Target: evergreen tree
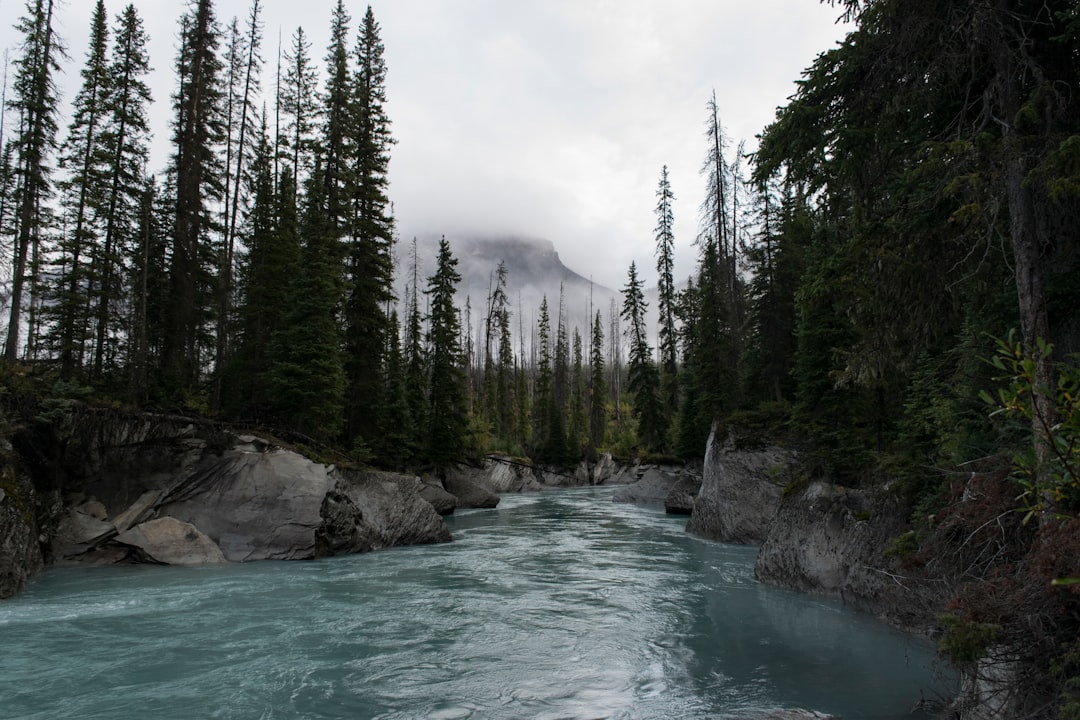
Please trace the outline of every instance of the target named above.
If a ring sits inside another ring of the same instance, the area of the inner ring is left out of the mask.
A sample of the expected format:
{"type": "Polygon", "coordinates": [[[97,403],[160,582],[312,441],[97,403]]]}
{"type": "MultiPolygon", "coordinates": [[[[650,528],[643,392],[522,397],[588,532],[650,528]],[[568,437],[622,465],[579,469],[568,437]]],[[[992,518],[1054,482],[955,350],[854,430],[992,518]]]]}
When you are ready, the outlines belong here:
{"type": "Polygon", "coordinates": [[[539,313],[537,338],[534,344],[534,352],[538,353],[533,405],[533,440],[537,451],[543,453],[550,441],[552,415],[551,408],[554,404],[553,379],[553,349],[551,339],[550,317],[546,295],[542,299],[539,313]]]}
{"type": "Polygon", "coordinates": [[[663,412],[659,396],[659,378],[647,337],[646,318],[647,307],[642,290],[643,282],[638,278],[635,263],[631,263],[626,287],[622,291],[624,299],[621,316],[628,324],[626,332],[630,344],[628,367],[628,388],[633,397],[633,413],[638,422],[638,438],[641,445],[650,450],[662,450],[666,447],[667,420],[663,412]]]}
{"type": "Polygon", "coordinates": [[[282,331],[289,311],[289,284],[301,255],[294,182],[290,168],[285,167],[275,196],[271,149],[264,116],[258,139],[253,167],[254,193],[251,210],[246,221],[245,240],[249,248],[240,283],[242,301],[238,310],[239,345],[228,385],[232,387],[231,404],[234,412],[249,413],[256,418],[264,416],[269,405],[267,378],[271,363],[270,344],[275,334],[282,331]]]}
{"type": "Polygon", "coordinates": [[[385,111],[385,87],[386,67],[379,27],[369,6],[362,22],[355,52],[356,70],[351,80],[352,122],[350,183],[349,188],[351,208],[347,257],[346,300],[345,314],[346,370],[349,383],[346,426],[348,437],[372,438],[381,432],[377,424],[378,410],[372,412],[370,408],[381,408],[384,385],[381,381],[388,320],[385,308],[393,298],[393,221],[387,196],[390,137],[390,122],[385,111]]]}
{"type": "Polygon", "coordinates": [[[88,331],[87,309],[90,304],[90,273],[87,257],[95,246],[98,232],[96,221],[104,202],[104,171],[102,167],[104,152],[101,135],[105,119],[110,77],[107,59],[108,42],[107,17],[103,0],[98,0],[92,13],[90,42],[86,63],[81,71],[82,85],[73,102],[73,114],[66,141],[61,149],[60,164],[69,168],[68,177],[59,184],[66,225],[70,230],[61,238],[59,260],[52,300],[55,323],[54,342],[59,352],[62,375],[69,376],[82,365],[88,331]]]}
{"type": "Polygon", "coordinates": [[[400,328],[397,314],[394,310],[390,315],[385,377],[386,396],[385,411],[380,423],[384,431],[377,439],[374,449],[375,453],[392,467],[403,468],[412,460],[419,449],[415,444],[416,430],[412,423],[412,414],[410,410],[407,374],[404,354],[401,347],[400,328]]]}
{"type": "Polygon", "coordinates": [[[681,393],[674,442],[674,451],[677,456],[684,459],[704,458],[712,415],[702,409],[700,373],[705,370],[698,351],[698,323],[701,316],[700,293],[691,276],[687,281],[687,286],[678,296],[677,313],[681,324],[680,337],[683,370],[680,385],[681,393]]]}
{"type": "Polygon", "coordinates": [[[583,347],[580,331],[575,326],[572,342],[572,366],[570,396],[570,419],[568,435],[568,447],[571,460],[577,459],[580,450],[585,445],[588,434],[588,424],[586,406],[583,347]]]}
{"type": "Polygon", "coordinates": [[[435,274],[430,277],[426,292],[430,302],[430,315],[428,335],[430,358],[427,453],[431,461],[442,467],[463,457],[465,429],[468,415],[465,393],[464,360],[461,342],[461,323],[458,310],[454,303],[457,283],[462,279],[456,269],[457,259],[453,257],[448,243],[444,237],[440,240],[435,274]]]}
{"type": "Polygon", "coordinates": [[[341,294],[341,249],[334,229],[327,219],[326,200],[320,169],[316,166],[305,192],[306,202],[301,225],[303,241],[299,265],[289,286],[288,310],[281,327],[272,337],[270,350],[269,395],[275,419],[286,426],[317,441],[326,442],[336,439],[342,428],[345,386],[344,361],[342,356],[340,330],[337,320],[341,294]]]}
{"type": "Polygon", "coordinates": [[[659,339],[661,398],[669,418],[674,416],[678,408],[679,387],[678,382],[678,331],[675,312],[676,298],[674,282],[674,221],[672,205],[675,198],[670,185],[667,165],[662,170],[656,195],[658,199],[655,210],[657,221],[655,231],[658,284],[659,339]]]}
{"type": "Polygon", "coordinates": [[[302,28],[298,27],[293,35],[291,48],[286,54],[286,66],[285,81],[281,88],[281,109],[286,118],[286,124],[278,139],[278,156],[285,155],[297,184],[310,170],[314,147],[313,133],[317,117],[317,73],[310,57],[311,46],[302,28]]]}
{"type": "MultiPolygon", "coordinates": [[[[117,317],[125,298],[125,265],[130,263],[141,232],[146,230],[144,213],[150,212],[150,205],[146,205],[145,167],[148,160],[150,130],[146,116],[152,95],[145,79],[150,70],[147,49],[148,38],[134,6],[129,4],[120,15],[114,34],[115,38],[108,72],[111,79],[111,90],[107,96],[107,123],[102,132],[104,196],[102,239],[94,258],[95,302],[93,367],[95,376],[100,376],[108,364],[108,339],[114,336],[117,317]]],[[[129,326],[126,330],[129,340],[133,331],[129,326]]]]}
{"type": "Polygon", "coordinates": [[[428,393],[427,356],[424,344],[423,322],[418,302],[418,261],[416,239],[413,244],[412,278],[410,300],[408,308],[408,319],[406,325],[404,354],[406,385],[406,397],[413,434],[411,446],[418,451],[424,446],[428,424],[428,393]]]}
{"type": "MultiPolygon", "coordinates": [[[[47,202],[51,196],[49,154],[54,147],[57,128],[57,100],[54,77],[59,70],[58,60],[64,56],[64,48],[53,28],[54,0],[27,0],[25,13],[15,28],[23,35],[20,57],[16,60],[15,95],[12,106],[20,116],[19,134],[16,140],[18,177],[17,216],[12,255],[11,304],[4,355],[9,362],[17,358],[22,328],[21,323],[26,280],[30,279],[31,289],[39,281],[34,261],[41,237],[49,227],[47,202]]],[[[35,341],[31,328],[29,345],[35,341]]]]}
{"type": "Polygon", "coordinates": [[[605,374],[603,325],[600,311],[597,309],[593,323],[590,345],[589,420],[589,431],[590,447],[594,449],[603,445],[607,424],[607,391],[605,374]]]}
{"type": "Polygon", "coordinates": [[[215,405],[220,405],[222,375],[229,349],[235,290],[234,285],[239,209],[246,201],[240,195],[248,186],[242,182],[247,174],[254,117],[251,106],[258,89],[262,60],[260,53],[261,37],[260,0],[252,0],[247,22],[246,34],[241,36],[235,18],[231,27],[227,66],[229,70],[225,131],[226,153],[224,203],[222,226],[223,240],[219,249],[217,325],[215,343],[215,405]]]}
{"type": "Polygon", "coordinates": [[[179,86],[175,99],[173,171],[176,183],[175,214],[169,270],[171,299],[163,351],[163,377],[170,392],[182,392],[193,387],[200,377],[205,326],[212,315],[210,265],[212,257],[212,233],[219,228],[211,214],[212,204],[224,193],[218,147],[223,138],[221,63],[216,51],[220,37],[210,0],[193,0],[182,21],[181,46],[177,59],[179,86]]]}

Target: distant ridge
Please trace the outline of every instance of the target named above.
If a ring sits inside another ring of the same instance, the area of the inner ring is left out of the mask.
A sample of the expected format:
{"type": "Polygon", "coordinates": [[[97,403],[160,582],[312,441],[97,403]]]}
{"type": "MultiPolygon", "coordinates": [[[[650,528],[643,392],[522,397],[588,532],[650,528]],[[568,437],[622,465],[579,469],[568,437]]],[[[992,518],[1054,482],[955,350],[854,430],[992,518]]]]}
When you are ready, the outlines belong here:
{"type": "MultiPolygon", "coordinates": [[[[472,309],[474,323],[483,317],[486,300],[495,280],[496,271],[500,261],[504,263],[507,271],[507,292],[515,319],[512,323],[517,331],[519,306],[527,328],[538,316],[541,301],[546,295],[553,327],[556,322],[561,285],[567,322],[570,327],[580,327],[584,335],[590,325],[590,296],[593,312],[599,310],[606,321],[611,301],[618,293],[594,282],[562,264],[552,240],[514,236],[447,236],[462,279],[458,289],[458,305],[464,309],[467,297],[472,309]]],[[[422,290],[433,271],[439,236],[418,236],[419,283],[422,290]]],[[[398,245],[399,272],[398,295],[404,299],[406,286],[411,282],[411,240],[398,245]]]]}

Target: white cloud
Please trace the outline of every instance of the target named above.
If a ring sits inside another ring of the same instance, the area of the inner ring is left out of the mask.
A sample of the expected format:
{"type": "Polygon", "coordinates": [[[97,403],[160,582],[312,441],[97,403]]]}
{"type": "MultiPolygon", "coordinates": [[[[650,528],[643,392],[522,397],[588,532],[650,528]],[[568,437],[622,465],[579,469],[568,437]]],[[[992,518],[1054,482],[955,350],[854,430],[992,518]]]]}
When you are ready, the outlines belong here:
{"type": "MultiPolygon", "coordinates": [[[[729,136],[752,141],[794,89],[799,73],[843,34],[833,22],[837,10],[813,0],[760,0],[751,4],[705,0],[542,0],[373,0],[387,53],[389,110],[397,143],[392,152],[391,193],[403,237],[435,233],[518,234],[551,239],[568,266],[613,288],[622,286],[631,259],[648,276],[652,266],[655,192],[661,166],[667,163],[676,196],[677,275],[690,274],[703,183],[697,172],[706,147],[703,137],[706,100],[715,88],[729,136]]],[[[155,168],[167,160],[177,21],[184,6],[172,0],[133,0],[151,34],[154,96],[155,168]]],[[[272,88],[279,32],[286,47],[296,26],[303,25],[318,61],[324,56],[333,0],[264,0],[264,90],[272,88]]],[[[84,55],[91,0],[66,0],[59,27],[72,55],[63,80],[65,101],[74,96],[84,55]]],[[[247,16],[249,0],[216,0],[218,20],[247,16]]],[[[2,28],[0,41],[7,48],[19,41],[13,30],[2,28]]],[[[355,29],[364,11],[363,4],[348,3],[355,29]]],[[[110,14],[119,12],[126,0],[106,0],[110,14]]]]}

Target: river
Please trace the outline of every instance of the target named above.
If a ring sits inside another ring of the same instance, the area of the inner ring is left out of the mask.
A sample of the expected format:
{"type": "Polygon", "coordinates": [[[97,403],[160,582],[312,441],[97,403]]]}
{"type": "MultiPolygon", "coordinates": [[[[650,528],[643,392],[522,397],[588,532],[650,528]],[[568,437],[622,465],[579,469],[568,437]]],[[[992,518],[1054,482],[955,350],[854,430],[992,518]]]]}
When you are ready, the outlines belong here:
{"type": "Polygon", "coordinates": [[[447,519],[455,542],[307,562],[271,562],[196,568],[145,566],[50,570],[34,579],[24,593],[0,604],[0,718],[82,719],[303,718],[573,718],[670,719],[741,718],[761,708],[807,708],[856,720],[888,720],[931,716],[909,713],[917,701],[944,693],[930,645],[835,603],[758,584],[752,574],[755,549],[704,542],[682,533],[685,519],[610,501],[611,489],[598,488],[504,496],[499,509],[463,512],[447,519]]]}

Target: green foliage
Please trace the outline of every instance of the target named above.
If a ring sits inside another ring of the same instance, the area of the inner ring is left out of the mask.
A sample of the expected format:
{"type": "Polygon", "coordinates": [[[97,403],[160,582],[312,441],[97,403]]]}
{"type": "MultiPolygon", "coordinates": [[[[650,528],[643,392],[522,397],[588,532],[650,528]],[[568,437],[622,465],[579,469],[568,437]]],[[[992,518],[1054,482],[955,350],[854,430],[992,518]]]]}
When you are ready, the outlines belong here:
{"type": "Polygon", "coordinates": [[[901,560],[906,559],[916,554],[920,547],[918,533],[914,530],[909,530],[894,538],[890,542],[884,553],[885,556],[901,560]]]}
{"type": "Polygon", "coordinates": [[[981,659],[998,638],[1002,629],[1000,625],[992,623],[983,623],[961,618],[952,614],[943,614],[938,619],[943,631],[937,642],[939,651],[958,666],[963,667],[972,665],[981,659]]]}
{"type": "Polygon", "coordinates": [[[1029,517],[1045,510],[1057,508],[1080,510],[1080,370],[1076,363],[1051,363],[1057,381],[1049,388],[1040,377],[1040,363],[1049,361],[1053,347],[1040,338],[1034,347],[1029,348],[1013,337],[998,341],[998,353],[990,359],[991,365],[1003,374],[998,378],[1005,384],[998,388],[996,395],[984,390],[979,397],[994,410],[992,414],[1013,420],[1021,420],[1032,427],[1035,433],[1036,449],[1019,453],[1014,458],[1014,463],[1027,505],[1029,517]],[[1041,444],[1045,453],[1035,452],[1041,444]],[[1039,455],[1046,459],[1039,463],[1039,455]]]}
{"type": "Polygon", "coordinates": [[[429,278],[427,293],[430,301],[431,315],[428,336],[430,376],[426,452],[430,460],[441,466],[461,459],[466,446],[466,429],[469,417],[465,394],[464,359],[460,341],[461,325],[458,311],[454,303],[456,288],[461,276],[456,269],[457,263],[444,236],[440,241],[435,274],[429,278]]]}

